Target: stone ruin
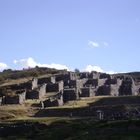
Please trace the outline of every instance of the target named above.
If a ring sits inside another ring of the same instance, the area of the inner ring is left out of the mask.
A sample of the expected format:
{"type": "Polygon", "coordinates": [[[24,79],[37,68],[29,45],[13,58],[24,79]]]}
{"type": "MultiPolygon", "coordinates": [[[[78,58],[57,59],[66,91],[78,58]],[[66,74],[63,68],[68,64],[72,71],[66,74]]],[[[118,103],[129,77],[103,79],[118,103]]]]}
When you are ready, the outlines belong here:
{"type": "Polygon", "coordinates": [[[2,104],[3,101],[3,97],[0,97],[0,107],[3,103],[2,104]]]}
{"type": "Polygon", "coordinates": [[[1,105],[8,104],[23,104],[26,99],[26,91],[24,90],[20,90],[22,91],[18,91],[12,95],[11,94],[7,94],[7,95],[2,97],[1,100],[2,100],[1,105]]]}
{"type": "Polygon", "coordinates": [[[59,92],[63,90],[64,85],[63,81],[59,81],[61,82],[53,83],[48,83],[46,86],[46,92],[59,92]]]}
{"type": "Polygon", "coordinates": [[[40,105],[41,103],[41,107],[42,109],[46,107],[50,107],[61,106],[64,104],[63,99],[63,97],[62,92],[57,93],[56,95],[49,98],[43,101],[41,101],[40,105]]]}
{"type": "Polygon", "coordinates": [[[47,77],[39,78],[38,81],[38,85],[41,85],[45,83],[47,84],[48,83],[54,83],[52,84],[56,83],[56,81],[55,76],[50,76],[52,77],[47,77]]]}
{"type": "Polygon", "coordinates": [[[110,85],[101,85],[103,86],[99,86],[98,90],[97,88],[96,96],[101,96],[110,95],[111,94],[111,90],[110,85]]]}
{"type": "Polygon", "coordinates": [[[90,88],[86,87],[82,87],[84,88],[81,88],[81,92],[80,97],[91,97],[95,96],[96,92],[95,93],[95,88],[91,88],[90,86],[90,88]]]}
{"type": "Polygon", "coordinates": [[[113,96],[138,95],[140,92],[140,85],[135,85],[135,83],[132,77],[128,75],[123,76],[111,75],[103,73],[91,72],[92,73],[87,72],[79,73],[69,72],[67,72],[63,74],[59,74],[48,77],[38,78],[34,78],[30,81],[24,83],[11,85],[2,88],[9,90],[9,89],[16,93],[15,94],[15,95],[10,97],[10,96],[5,95],[6,90],[0,89],[0,105],[5,104],[20,104],[24,103],[25,100],[30,99],[38,99],[42,102],[44,107],[53,106],[59,106],[68,101],[74,100],[78,100],[78,99],[83,97],[104,96],[113,96]],[[51,96],[52,97],[46,98],[46,97],[49,93],[53,93],[55,92],[57,94],[51,96]],[[25,90],[24,94],[20,93],[17,94],[16,91],[22,91],[25,90]]]}
{"type": "Polygon", "coordinates": [[[40,99],[39,91],[37,90],[29,90],[31,91],[27,91],[26,95],[26,99],[40,99]]]}
{"type": "Polygon", "coordinates": [[[59,81],[75,80],[78,79],[78,75],[74,72],[69,72],[66,74],[59,74],[55,76],[56,78],[57,83],[59,81]]]}
{"type": "Polygon", "coordinates": [[[79,94],[80,94],[76,88],[72,88],[70,89],[64,89],[63,92],[63,99],[64,103],[68,101],[76,100],[79,99],[79,94]]]}
{"type": "Polygon", "coordinates": [[[90,79],[92,78],[88,79],[87,80],[84,84],[84,87],[92,87],[96,88],[98,85],[98,79],[90,79]]]}
{"type": "Polygon", "coordinates": [[[122,83],[119,89],[119,94],[120,96],[129,95],[137,95],[136,87],[133,79],[131,78],[133,77],[124,77],[122,81],[122,83]]]}
{"type": "Polygon", "coordinates": [[[28,90],[26,93],[26,99],[41,99],[44,95],[45,97],[46,91],[46,84],[44,84],[37,87],[37,88],[32,90],[28,90]]]}
{"type": "Polygon", "coordinates": [[[33,78],[32,81],[32,90],[37,88],[38,86],[38,79],[37,78],[33,78]]]}

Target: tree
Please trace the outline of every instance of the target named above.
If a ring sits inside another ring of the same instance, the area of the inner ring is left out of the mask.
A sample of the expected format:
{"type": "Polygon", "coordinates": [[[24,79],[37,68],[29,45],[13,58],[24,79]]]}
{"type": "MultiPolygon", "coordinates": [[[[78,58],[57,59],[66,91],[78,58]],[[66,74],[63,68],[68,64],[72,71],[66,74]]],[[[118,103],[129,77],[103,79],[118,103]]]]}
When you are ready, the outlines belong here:
{"type": "Polygon", "coordinates": [[[74,69],[75,73],[80,73],[80,70],[76,68],[75,67],[75,71],[74,69]]]}

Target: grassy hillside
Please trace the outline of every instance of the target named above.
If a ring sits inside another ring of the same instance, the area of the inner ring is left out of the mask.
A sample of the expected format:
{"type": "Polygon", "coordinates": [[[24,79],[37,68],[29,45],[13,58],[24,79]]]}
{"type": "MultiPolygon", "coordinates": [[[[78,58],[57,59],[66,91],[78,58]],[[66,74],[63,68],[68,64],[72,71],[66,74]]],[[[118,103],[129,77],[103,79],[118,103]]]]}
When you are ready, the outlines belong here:
{"type": "MultiPolygon", "coordinates": [[[[126,120],[122,119],[121,121],[97,121],[94,115],[97,110],[103,110],[106,114],[110,114],[118,112],[133,112],[140,109],[140,96],[113,97],[106,97],[102,96],[100,97],[96,97],[82,98],[79,100],[74,101],[70,101],[61,107],[52,107],[44,109],[40,109],[39,100],[27,100],[24,105],[12,105],[0,106],[0,140],[29,140],[33,139],[38,140],[45,140],[43,139],[52,140],[112,140],[140,140],[140,121],[138,117],[130,117],[126,120]],[[72,112],[73,116],[68,115],[72,112]]],[[[4,86],[14,84],[25,82],[32,79],[34,77],[42,77],[65,72],[65,70],[60,71],[55,69],[43,68],[35,67],[37,68],[22,70],[20,71],[6,70],[0,73],[0,86],[4,86]]],[[[137,83],[140,81],[140,72],[134,72],[136,73],[118,74],[118,76],[125,75],[131,75],[137,83]]],[[[110,118],[106,120],[111,120],[110,118]]]]}
{"type": "Polygon", "coordinates": [[[34,77],[39,77],[43,75],[50,75],[60,73],[66,71],[64,70],[58,70],[49,68],[41,67],[43,68],[37,67],[33,68],[32,68],[20,70],[10,70],[12,69],[5,70],[2,72],[0,72],[0,84],[7,83],[7,82],[11,82],[12,85],[11,79],[12,80],[17,80],[21,79],[19,80],[24,81],[29,80],[34,77]]]}

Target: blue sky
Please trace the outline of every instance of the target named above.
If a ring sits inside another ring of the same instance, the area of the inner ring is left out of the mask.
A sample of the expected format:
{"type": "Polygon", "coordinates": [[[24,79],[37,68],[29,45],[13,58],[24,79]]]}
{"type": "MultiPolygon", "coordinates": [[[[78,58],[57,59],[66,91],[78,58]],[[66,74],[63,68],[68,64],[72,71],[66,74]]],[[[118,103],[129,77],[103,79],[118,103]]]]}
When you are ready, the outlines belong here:
{"type": "Polygon", "coordinates": [[[140,54],[139,56],[140,48],[140,0],[0,0],[0,49],[1,47],[0,56],[0,71],[6,67],[16,69],[24,67],[37,65],[41,66],[60,67],[61,65],[70,69],[74,69],[77,68],[81,70],[89,70],[95,69],[106,72],[111,71],[119,72],[140,71],[140,54]]]}

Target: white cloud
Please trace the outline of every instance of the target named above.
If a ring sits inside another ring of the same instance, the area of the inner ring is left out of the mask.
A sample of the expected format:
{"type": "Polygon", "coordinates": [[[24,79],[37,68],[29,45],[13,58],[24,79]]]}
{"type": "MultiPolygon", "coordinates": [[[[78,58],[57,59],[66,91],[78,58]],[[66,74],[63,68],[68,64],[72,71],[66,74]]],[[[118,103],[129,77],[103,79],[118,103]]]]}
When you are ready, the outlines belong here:
{"type": "Polygon", "coordinates": [[[118,72],[110,71],[104,71],[101,67],[97,66],[88,65],[85,69],[85,71],[89,72],[94,71],[105,73],[110,74],[114,74],[118,72]]]}
{"type": "MultiPolygon", "coordinates": [[[[96,48],[101,47],[99,43],[98,42],[90,41],[88,42],[88,46],[92,48],[96,48]]],[[[103,46],[108,47],[109,45],[109,43],[107,42],[102,42],[103,46]]]]}
{"type": "Polygon", "coordinates": [[[117,72],[112,71],[108,71],[105,73],[112,74],[116,74],[117,72]]]}
{"type": "Polygon", "coordinates": [[[96,66],[88,65],[85,70],[85,71],[89,72],[93,71],[102,72],[104,71],[98,66],[96,66]]]}
{"type": "Polygon", "coordinates": [[[7,64],[0,62],[0,71],[4,71],[3,70],[8,68],[7,64]]]}
{"type": "Polygon", "coordinates": [[[89,41],[88,44],[90,47],[95,48],[99,47],[99,44],[97,42],[89,41]]]}
{"type": "Polygon", "coordinates": [[[109,43],[105,42],[103,42],[104,46],[108,47],[109,45],[109,43]]]}
{"type": "Polygon", "coordinates": [[[51,63],[53,64],[42,64],[37,62],[31,57],[30,57],[26,59],[14,60],[13,63],[18,65],[18,64],[23,68],[29,68],[27,67],[34,68],[36,66],[42,67],[46,67],[50,68],[61,69],[59,70],[64,69],[70,70],[69,69],[67,66],[59,64],[51,63]]]}

